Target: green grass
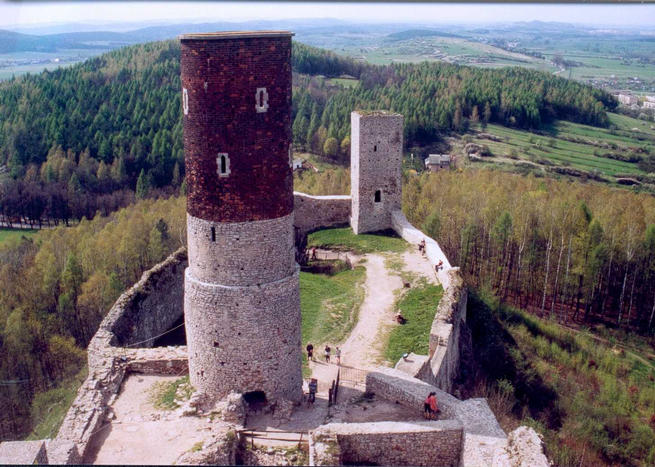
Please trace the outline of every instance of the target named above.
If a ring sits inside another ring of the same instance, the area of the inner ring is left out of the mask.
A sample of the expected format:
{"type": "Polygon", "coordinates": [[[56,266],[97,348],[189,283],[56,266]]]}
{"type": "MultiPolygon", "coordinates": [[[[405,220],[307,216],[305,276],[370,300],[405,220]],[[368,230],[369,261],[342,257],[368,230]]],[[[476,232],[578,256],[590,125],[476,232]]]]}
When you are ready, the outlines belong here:
{"type": "Polygon", "coordinates": [[[29,230],[0,228],[0,246],[6,243],[17,240],[24,236],[24,237],[29,238],[34,236],[39,230],[29,230]]]}
{"type": "Polygon", "coordinates": [[[355,235],[350,228],[339,228],[322,230],[313,233],[308,236],[307,247],[318,247],[346,251],[352,251],[357,254],[361,254],[386,251],[399,253],[404,251],[408,248],[408,244],[400,238],[379,234],[365,234],[355,235]]]}
{"type": "MultiPolygon", "coordinates": [[[[516,309],[500,305],[493,296],[485,294],[470,294],[467,320],[473,335],[474,366],[467,373],[477,375],[474,380],[464,381],[460,388],[466,397],[490,397],[489,403],[506,430],[528,423],[543,434],[549,458],[557,465],[655,465],[655,368],[647,355],[623,350],[612,343],[601,342],[587,332],[575,332],[516,309]]],[[[642,338],[642,347],[652,349],[653,340],[642,338]]]]}
{"type": "Polygon", "coordinates": [[[355,269],[342,271],[332,276],[300,272],[300,288],[302,319],[302,334],[303,348],[309,342],[314,344],[315,352],[319,352],[318,345],[324,343],[336,344],[342,341],[356,323],[359,309],[364,297],[364,291],[361,285],[365,279],[365,267],[356,267],[355,269]]]}
{"type": "Polygon", "coordinates": [[[413,352],[417,354],[427,355],[429,350],[429,336],[432,323],[436,312],[437,306],[443,294],[443,287],[424,283],[410,290],[395,303],[395,310],[403,315],[408,320],[405,324],[396,326],[390,331],[388,342],[385,348],[384,355],[387,360],[394,363],[405,353],[413,352]]]}
{"type": "Polygon", "coordinates": [[[155,408],[159,410],[173,410],[179,407],[178,400],[176,396],[179,388],[182,387],[183,396],[188,399],[194,391],[190,383],[188,375],[173,381],[163,381],[153,384],[150,396],[150,400],[155,408]]]}
{"type": "Polygon", "coordinates": [[[486,145],[496,157],[484,160],[491,163],[499,157],[528,161],[544,166],[569,167],[588,172],[598,172],[610,178],[618,175],[627,174],[639,175],[644,173],[635,162],[629,162],[600,156],[605,153],[622,154],[644,150],[648,151],[655,147],[655,130],[650,129],[650,123],[617,114],[608,114],[613,128],[601,128],[564,121],[556,121],[539,134],[517,129],[491,124],[483,131],[479,125],[474,128],[498,137],[503,141],[494,141],[480,137],[478,132],[468,136],[476,144],[486,145]]]}
{"type": "Polygon", "coordinates": [[[64,380],[55,388],[42,393],[36,394],[32,402],[31,416],[33,421],[36,425],[26,439],[29,440],[50,439],[55,437],[63,420],[87,375],[88,369],[85,364],[82,369],[76,374],[70,378],[64,380]]]}

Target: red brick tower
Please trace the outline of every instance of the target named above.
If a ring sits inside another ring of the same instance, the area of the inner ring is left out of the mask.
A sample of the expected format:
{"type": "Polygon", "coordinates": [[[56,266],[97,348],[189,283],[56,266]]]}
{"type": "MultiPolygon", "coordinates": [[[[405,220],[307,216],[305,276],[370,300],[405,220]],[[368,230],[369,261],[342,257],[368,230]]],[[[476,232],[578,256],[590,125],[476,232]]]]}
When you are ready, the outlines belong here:
{"type": "Polygon", "coordinates": [[[299,400],[302,396],[299,285],[298,269],[294,257],[292,170],[290,164],[291,124],[291,33],[282,31],[187,34],[181,36],[181,72],[187,194],[187,226],[189,265],[185,277],[185,318],[191,382],[195,388],[214,398],[222,398],[231,391],[246,392],[262,391],[269,400],[284,399],[299,400]]]}

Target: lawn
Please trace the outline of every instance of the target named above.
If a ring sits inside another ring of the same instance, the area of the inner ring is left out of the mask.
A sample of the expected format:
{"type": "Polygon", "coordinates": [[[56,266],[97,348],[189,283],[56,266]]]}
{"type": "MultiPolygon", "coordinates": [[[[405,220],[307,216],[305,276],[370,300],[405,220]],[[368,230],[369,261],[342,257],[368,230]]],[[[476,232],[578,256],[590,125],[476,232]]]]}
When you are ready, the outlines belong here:
{"type": "Polygon", "coordinates": [[[348,269],[333,275],[316,274],[304,272],[300,272],[300,289],[302,320],[302,337],[303,349],[309,341],[313,344],[317,353],[320,344],[329,343],[333,345],[341,342],[351,330],[357,320],[359,308],[364,298],[364,290],[362,286],[366,276],[364,267],[357,267],[353,269],[348,269]]]}
{"type": "Polygon", "coordinates": [[[384,234],[365,234],[355,235],[350,227],[345,228],[331,229],[322,230],[312,233],[308,237],[307,246],[325,248],[344,251],[352,251],[357,254],[362,254],[374,252],[386,251],[399,253],[403,252],[408,248],[408,244],[400,238],[384,234]]]}
{"type": "Polygon", "coordinates": [[[395,310],[403,315],[407,321],[404,325],[397,325],[390,331],[388,343],[385,348],[384,355],[387,360],[394,363],[405,353],[413,352],[422,355],[427,355],[429,350],[429,335],[438,304],[443,294],[443,288],[424,282],[420,285],[411,289],[398,300],[395,305],[395,310]]]}
{"type": "Polygon", "coordinates": [[[14,240],[19,239],[23,236],[27,238],[33,237],[39,230],[28,230],[0,228],[0,246],[6,243],[14,240]]]}

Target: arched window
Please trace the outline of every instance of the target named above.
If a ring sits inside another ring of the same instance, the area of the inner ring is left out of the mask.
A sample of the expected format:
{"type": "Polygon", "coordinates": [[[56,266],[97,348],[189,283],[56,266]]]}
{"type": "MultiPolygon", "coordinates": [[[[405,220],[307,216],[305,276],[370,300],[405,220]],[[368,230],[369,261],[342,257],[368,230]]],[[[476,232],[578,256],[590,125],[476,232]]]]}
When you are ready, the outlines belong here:
{"type": "Polygon", "coordinates": [[[381,192],[380,190],[376,190],[374,196],[374,201],[377,203],[381,202],[381,192]]]}

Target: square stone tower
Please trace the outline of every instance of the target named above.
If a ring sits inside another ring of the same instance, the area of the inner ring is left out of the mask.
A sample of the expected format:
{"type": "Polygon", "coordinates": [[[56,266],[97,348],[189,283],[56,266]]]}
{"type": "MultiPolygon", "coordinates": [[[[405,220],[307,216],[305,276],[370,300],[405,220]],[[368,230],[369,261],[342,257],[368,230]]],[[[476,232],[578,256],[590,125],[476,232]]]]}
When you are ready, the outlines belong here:
{"type": "Polygon", "coordinates": [[[350,223],[354,233],[358,234],[392,228],[391,215],[392,211],[401,209],[401,173],[403,138],[403,115],[384,111],[353,111],[351,115],[351,186],[352,206],[350,223]]]}

